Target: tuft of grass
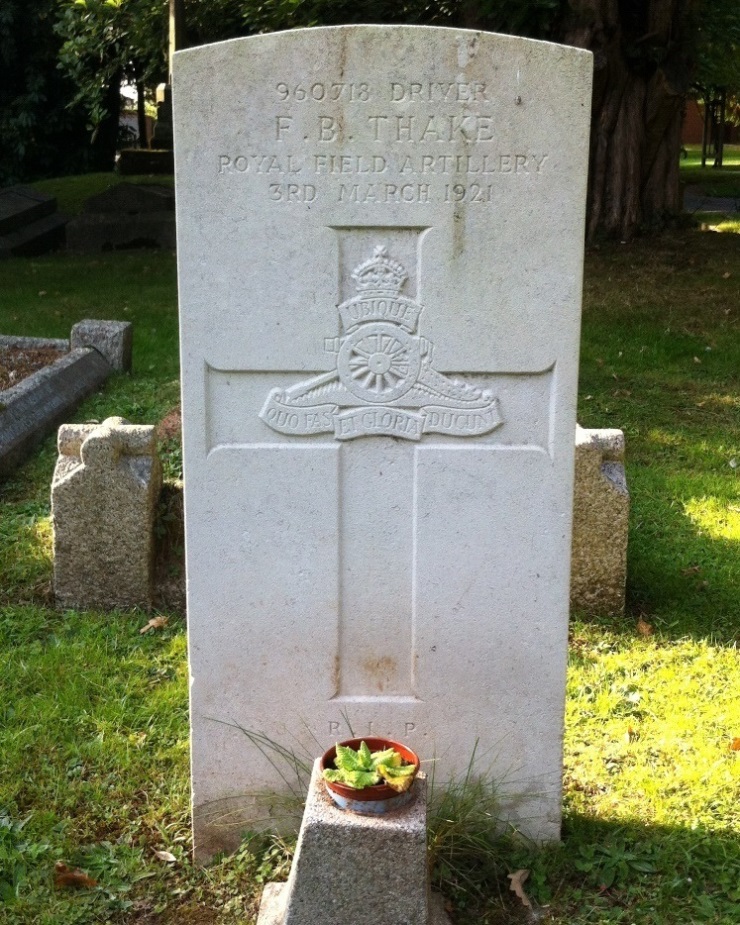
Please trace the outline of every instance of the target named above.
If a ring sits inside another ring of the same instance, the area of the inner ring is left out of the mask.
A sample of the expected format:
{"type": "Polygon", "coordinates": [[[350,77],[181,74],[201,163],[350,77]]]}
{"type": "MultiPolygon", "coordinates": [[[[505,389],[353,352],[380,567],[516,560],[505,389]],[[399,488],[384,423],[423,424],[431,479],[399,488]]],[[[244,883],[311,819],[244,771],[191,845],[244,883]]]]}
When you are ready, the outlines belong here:
{"type": "Polygon", "coordinates": [[[476,753],[474,749],[464,776],[440,784],[431,774],[427,826],[427,858],[432,886],[449,898],[458,909],[481,909],[493,895],[501,896],[512,845],[502,834],[498,783],[489,773],[481,772],[476,765],[476,753]]]}
{"type": "Polygon", "coordinates": [[[7,502],[4,506],[0,526],[0,573],[5,577],[0,589],[0,605],[28,602],[48,603],[50,599],[52,564],[52,533],[48,501],[33,501],[7,502]]]}

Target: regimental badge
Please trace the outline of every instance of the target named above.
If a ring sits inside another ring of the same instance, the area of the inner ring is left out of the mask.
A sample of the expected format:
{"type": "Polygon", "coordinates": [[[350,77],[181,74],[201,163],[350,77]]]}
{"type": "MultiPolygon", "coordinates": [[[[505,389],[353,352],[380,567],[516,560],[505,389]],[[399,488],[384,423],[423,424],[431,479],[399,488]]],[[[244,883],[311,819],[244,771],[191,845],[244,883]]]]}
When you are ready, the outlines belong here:
{"type": "Polygon", "coordinates": [[[400,293],[409,275],[403,265],[389,257],[386,246],[378,245],[372,257],[355,268],[352,276],[358,294],[338,306],[343,336],[326,340],[325,347],[336,354],[336,369],[311,378],[286,389],[272,389],[259,416],[270,427],[283,434],[306,435],[333,432],[336,439],[345,440],[374,434],[419,441],[426,432],[459,436],[478,436],[492,431],[502,423],[498,401],[489,391],[446,376],[432,368],[433,345],[416,330],[424,306],[400,293]]]}

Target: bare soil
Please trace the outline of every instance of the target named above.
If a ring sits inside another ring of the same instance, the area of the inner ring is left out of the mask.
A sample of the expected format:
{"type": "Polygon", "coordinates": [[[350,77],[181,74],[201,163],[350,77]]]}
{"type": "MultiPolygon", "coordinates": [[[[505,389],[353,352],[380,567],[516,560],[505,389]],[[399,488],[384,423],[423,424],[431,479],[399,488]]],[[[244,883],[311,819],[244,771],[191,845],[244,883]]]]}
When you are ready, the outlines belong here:
{"type": "MultiPolygon", "coordinates": [[[[155,580],[155,605],[157,609],[185,615],[184,515],[182,487],[165,483],[159,499],[155,531],[156,535],[155,580]]],[[[169,410],[156,427],[156,434],[161,448],[166,452],[181,442],[181,410],[179,405],[169,410]]]]}
{"type": "Polygon", "coordinates": [[[165,415],[157,426],[156,434],[159,441],[162,442],[175,438],[180,438],[181,434],[181,409],[179,405],[172,409],[165,415]]]}
{"type": "Polygon", "coordinates": [[[65,351],[60,350],[50,347],[28,348],[2,346],[0,350],[0,392],[9,389],[28,376],[53,363],[64,355],[65,351]]]}

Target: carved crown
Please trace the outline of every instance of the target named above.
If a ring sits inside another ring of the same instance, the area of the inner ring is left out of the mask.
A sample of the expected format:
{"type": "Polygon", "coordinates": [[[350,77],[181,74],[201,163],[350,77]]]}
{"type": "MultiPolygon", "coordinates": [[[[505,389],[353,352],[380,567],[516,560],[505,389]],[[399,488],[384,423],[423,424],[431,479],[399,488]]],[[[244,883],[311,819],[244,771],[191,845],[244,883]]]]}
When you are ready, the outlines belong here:
{"type": "Polygon", "coordinates": [[[388,257],[387,248],[383,245],[377,245],[374,249],[374,256],[356,267],[352,274],[358,292],[365,293],[375,293],[387,295],[398,295],[408,277],[407,272],[402,264],[388,257]]]}

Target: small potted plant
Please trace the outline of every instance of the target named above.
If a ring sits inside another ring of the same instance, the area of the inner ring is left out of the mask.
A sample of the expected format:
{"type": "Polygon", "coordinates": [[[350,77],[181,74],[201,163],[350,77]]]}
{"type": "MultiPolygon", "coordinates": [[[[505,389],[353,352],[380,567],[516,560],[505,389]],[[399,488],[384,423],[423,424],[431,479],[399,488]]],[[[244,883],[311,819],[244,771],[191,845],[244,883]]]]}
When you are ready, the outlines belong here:
{"type": "Polygon", "coordinates": [[[320,767],[326,787],[331,797],[340,808],[367,815],[378,815],[393,811],[407,804],[412,797],[411,786],[420,766],[419,758],[410,748],[391,740],[376,737],[353,738],[337,744],[325,752],[320,761],[320,767]]]}

